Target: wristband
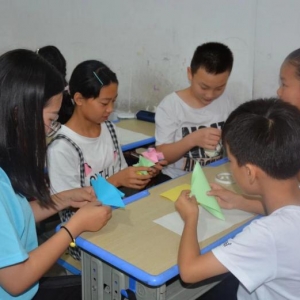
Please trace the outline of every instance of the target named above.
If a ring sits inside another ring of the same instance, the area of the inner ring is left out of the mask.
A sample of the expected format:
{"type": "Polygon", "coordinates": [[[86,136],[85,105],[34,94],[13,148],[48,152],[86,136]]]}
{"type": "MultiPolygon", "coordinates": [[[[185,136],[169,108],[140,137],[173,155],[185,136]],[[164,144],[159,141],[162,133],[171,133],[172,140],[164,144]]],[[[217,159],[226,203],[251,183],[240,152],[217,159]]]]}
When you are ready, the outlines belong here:
{"type": "Polygon", "coordinates": [[[69,246],[73,248],[76,247],[75,239],[73,237],[71,233],[67,228],[68,227],[63,226],[59,227],[62,228],[66,230],[69,235],[71,239],[71,241],[69,245],[69,246]]]}

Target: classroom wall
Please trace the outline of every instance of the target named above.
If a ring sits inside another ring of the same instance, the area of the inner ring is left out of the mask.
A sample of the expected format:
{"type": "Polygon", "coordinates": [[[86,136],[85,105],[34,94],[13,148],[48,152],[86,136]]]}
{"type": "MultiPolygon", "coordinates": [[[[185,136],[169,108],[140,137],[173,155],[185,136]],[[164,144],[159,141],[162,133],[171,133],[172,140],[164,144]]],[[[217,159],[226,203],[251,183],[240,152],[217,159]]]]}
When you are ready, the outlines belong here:
{"type": "Polygon", "coordinates": [[[272,96],[276,95],[279,83],[279,72],[281,64],[287,55],[294,50],[300,48],[300,19],[299,15],[300,9],[300,1],[296,0],[287,0],[283,1],[279,0],[258,0],[257,5],[256,22],[257,26],[256,30],[254,64],[253,97],[272,96]]]}
{"type": "Polygon", "coordinates": [[[196,46],[207,41],[218,41],[226,44],[233,50],[235,61],[227,90],[237,104],[254,97],[274,95],[278,81],[278,71],[283,58],[291,51],[300,46],[299,21],[300,1],[294,0],[225,0],[188,0],[184,1],[176,0],[112,0],[108,1],[90,0],[38,0],[0,0],[0,53],[19,47],[35,49],[48,44],[56,45],[68,60],[68,77],[77,63],[87,59],[98,59],[108,64],[117,74],[120,82],[117,109],[134,112],[140,109],[154,110],[162,98],[168,93],[188,86],[186,71],[196,46]]]}

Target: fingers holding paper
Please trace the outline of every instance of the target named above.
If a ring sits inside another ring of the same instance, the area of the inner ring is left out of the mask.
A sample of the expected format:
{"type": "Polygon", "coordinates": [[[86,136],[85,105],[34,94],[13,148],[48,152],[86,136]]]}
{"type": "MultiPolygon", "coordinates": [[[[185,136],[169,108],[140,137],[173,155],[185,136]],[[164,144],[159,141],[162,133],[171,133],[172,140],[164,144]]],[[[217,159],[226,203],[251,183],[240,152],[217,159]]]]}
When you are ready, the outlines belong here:
{"type": "Polygon", "coordinates": [[[251,213],[265,215],[266,213],[264,206],[262,204],[261,199],[253,197],[248,197],[244,195],[237,194],[226,189],[215,183],[210,183],[211,191],[207,192],[208,195],[215,197],[220,206],[225,209],[239,209],[251,213]]]}
{"type": "Polygon", "coordinates": [[[199,210],[198,204],[195,198],[196,197],[190,197],[190,191],[188,190],[183,190],[175,203],[175,207],[178,212],[185,223],[188,219],[198,220],[199,210]]]}
{"type": "Polygon", "coordinates": [[[59,211],[66,208],[69,207],[79,208],[90,202],[94,202],[98,200],[97,199],[94,191],[92,187],[90,185],[89,187],[77,188],[65,191],[52,195],[52,198],[56,205],[59,211]]]}
{"type": "Polygon", "coordinates": [[[96,202],[89,203],[78,210],[72,217],[68,223],[75,223],[71,225],[78,227],[80,234],[85,231],[97,231],[101,229],[101,228],[105,226],[112,216],[112,211],[111,207],[103,205],[98,201],[96,202]]]}
{"type": "Polygon", "coordinates": [[[161,171],[168,163],[166,160],[161,160],[151,167],[151,170],[147,173],[153,177],[157,176],[161,171]]]}
{"type": "Polygon", "coordinates": [[[220,141],[221,137],[221,130],[214,128],[209,127],[207,128],[202,128],[192,133],[195,137],[196,146],[211,150],[215,150],[217,146],[220,141]]]}
{"type": "Polygon", "coordinates": [[[241,195],[239,195],[233,192],[228,190],[217,184],[213,183],[210,184],[212,190],[207,192],[207,195],[212,196],[214,196],[218,202],[221,208],[228,209],[235,209],[239,207],[239,205],[238,205],[241,200],[241,195]]]}
{"type": "Polygon", "coordinates": [[[113,184],[117,187],[122,186],[137,189],[143,189],[150,181],[152,177],[153,176],[148,173],[151,169],[151,167],[135,167],[131,166],[124,169],[115,174],[108,179],[109,182],[113,184]]]}

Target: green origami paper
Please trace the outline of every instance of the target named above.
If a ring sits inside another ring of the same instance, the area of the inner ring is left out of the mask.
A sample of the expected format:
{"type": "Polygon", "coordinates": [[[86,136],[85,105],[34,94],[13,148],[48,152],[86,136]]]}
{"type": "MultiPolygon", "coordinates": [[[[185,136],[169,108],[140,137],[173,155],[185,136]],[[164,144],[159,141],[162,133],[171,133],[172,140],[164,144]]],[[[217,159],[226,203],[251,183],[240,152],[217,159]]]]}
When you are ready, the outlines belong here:
{"type": "Polygon", "coordinates": [[[218,203],[214,196],[208,196],[206,193],[211,190],[210,186],[204,173],[198,162],[197,162],[195,166],[192,174],[191,185],[191,196],[195,196],[195,197],[197,201],[200,205],[214,216],[222,220],[225,220],[224,216],[218,203]]]}
{"type": "MultiPolygon", "coordinates": [[[[155,165],[153,162],[146,158],[142,156],[139,156],[139,161],[138,163],[133,165],[133,166],[137,167],[141,166],[146,167],[151,167],[155,165]]],[[[147,175],[149,173],[146,171],[139,171],[138,173],[143,175],[147,175]]]]}

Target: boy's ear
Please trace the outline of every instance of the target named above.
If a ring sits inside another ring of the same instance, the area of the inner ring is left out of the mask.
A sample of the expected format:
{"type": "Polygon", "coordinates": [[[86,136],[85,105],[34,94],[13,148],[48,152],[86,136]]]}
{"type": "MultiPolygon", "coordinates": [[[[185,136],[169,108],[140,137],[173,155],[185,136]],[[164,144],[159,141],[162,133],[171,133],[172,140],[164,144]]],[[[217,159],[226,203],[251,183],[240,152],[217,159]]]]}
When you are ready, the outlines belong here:
{"type": "Polygon", "coordinates": [[[191,82],[192,78],[193,77],[192,72],[190,67],[187,67],[187,76],[189,81],[191,82]]]}
{"type": "Polygon", "coordinates": [[[77,91],[74,95],[73,99],[76,104],[76,105],[80,106],[84,103],[82,102],[86,99],[82,96],[82,94],[78,92],[77,91]]]}
{"type": "Polygon", "coordinates": [[[249,184],[253,185],[257,177],[257,169],[254,165],[250,164],[247,164],[244,166],[246,170],[246,175],[248,179],[249,184]]]}

